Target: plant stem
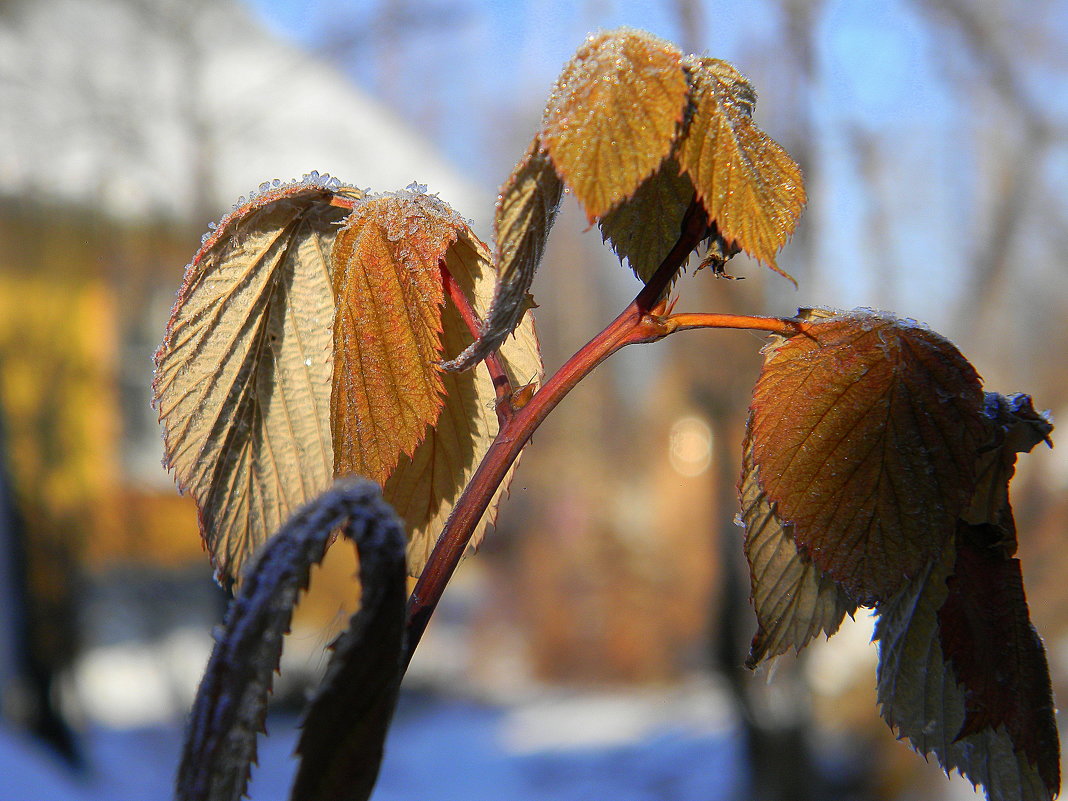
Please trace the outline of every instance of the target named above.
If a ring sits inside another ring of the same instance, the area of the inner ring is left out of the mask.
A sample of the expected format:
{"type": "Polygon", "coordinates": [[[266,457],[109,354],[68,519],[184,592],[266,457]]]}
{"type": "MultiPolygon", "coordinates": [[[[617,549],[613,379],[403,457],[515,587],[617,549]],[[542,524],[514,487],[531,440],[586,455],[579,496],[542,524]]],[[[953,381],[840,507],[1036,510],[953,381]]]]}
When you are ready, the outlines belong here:
{"type": "MultiPolygon", "coordinates": [[[[505,369],[499,353],[495,352],[486,357],[485,363],[490,374],[496,397],[496,408],[499,425],[503,425],[506,418],[511,416],[510,402],[514,389],[505,369]]],[[[445,293],[454,303],[465,325],[473,336],[478,338],[482,323],[469,300],[448,270],[445,260],[440,259],[439,268],[445,293]]]]}
{"type": "Polygon", "coordinates": [[[716,313],[675,313],[663,319],[669,327],[671,332],[707,328],[722,328],[766,331],[788,337],[805,332],[809,329],[808,323],[798,319],[716,313]]]}
{"type": "Polygon", "coordinates": [[[629,344],[656,340],[669,333],[663,321],[650,313],[664,294],[678,270],[708,231],[707,215],[695,198],[684,217],[678,242],[636,298],[618,317],[566,362],[533,396],[527,404],[502,420],[498,433],[457,502],[409,599],[408,608],[408,657],[409,661],[447,584],[454,572],[477,524],[486,510],[494,494],[523,447],[541,422],[575,385],[613,352],[629,344]]]}
{"type": "Polygon", "coordinates": [[[663,298],[673,279],[690,254],[707,234],[709,222],[705,211],[695,198],[684,217],[678,242],[634,300],[611,323],[564,363],[524,406],[502,417],[499,431],[457,502],[409,599],[408,606],[408,662],[412,656],[444,590],[467,547],[475,527],[485,512],[493,496],[524,446],[544,419],[577,384],[611,354],[627,345],[656,341],[676,331],[694,328],[736,328],[771,331],[789,336],[803,330],[803,323],[788,319],[719,314],[678,314],[663,316],[663,298]]]}

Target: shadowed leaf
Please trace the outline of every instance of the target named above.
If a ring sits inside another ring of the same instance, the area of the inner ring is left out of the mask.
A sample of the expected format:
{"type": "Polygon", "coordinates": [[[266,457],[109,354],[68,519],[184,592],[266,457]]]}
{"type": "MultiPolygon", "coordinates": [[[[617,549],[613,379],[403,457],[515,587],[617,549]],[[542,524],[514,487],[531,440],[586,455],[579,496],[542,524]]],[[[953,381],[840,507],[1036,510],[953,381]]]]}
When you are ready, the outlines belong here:
{"type": "Polygon", "coordinates": [[[221,582],[233,580],[248,555],[301,504],[328,486],[334,469],[328,410],[333,348],[331,329],[333,306],[329,274],[329,255],[338,224],[348,212],[330,204],[339,192],[354,198],[358,193],[317,176],[266,191],[228,215],[189,265],[155,362],[154,401],[164,427],[166,461],[181,489],[190,493],[197,503],[202,534],[221,582]]]}
{"type": "Polygon", "coordinates": [[[442,368],[448,371],[465,371],[500,347],[519,322],[529,305],[528,291],[541,258],[560,203],[563,187],[548,158],[541,149],[540,142],[536,137],[527,152],[517,165],[501,190],[496,209],[495,223],[497,283],[492,304],[486,314],[479,338],[454,359],[443,364],[442,368]]]}
{"type": "Polygon", "coordinates": [[[1053,428],[1047,417],[1036,412],[1033,407],[1031,397],[1025,394],[1015,394],[1007,397],[996,393],[985,393],[984,414],[991,423],[992,439],[978,460],[976,489],[969,506],[962,515],[963,521],[975,525],[989,524],[999,527],[1006,555],[1013,555],[1016,547],[1016,531],[1009,499],[1009,483],[1015,471],[1016,454],[1031,451],[1034,446],[1043,441],[1050,443],[1049,436],[1053,428]]]}
{"type": "Polygon", "coordinates": [[[801,170],[786,151],[756,126],[751,118],[756,98],[752,87],[730,64],[716,59],[690,57],[684,62],[691,82],[690,98],[693,110],[688,126],[677,148],[676,156],[683,171],[688,174],[707,213],[725,239],[787,277],[775,264],[775,256],[793,231],[806,201],[801,170]]]}
{"type": "Polygon", "coordinates": [[[661,165],[659,170],[644,181],[631,198],[619,205],[603,217],[600,223],[602,234],[622,261],[624,257],[633,271],[644,282],[648,281],[678,241],[684,217],[694,197],[694,188],[688,177],[680,173],[678,163],[672,158],[667,158],[661,165]]]}
{"type": "MultiPolygon", "coordinates": [[[[410,532],[409,569],[414,576],[420,573],[454,505],[498,430],[494,388],[487,368],[481,364],[471,371],[442,374],[445,390],[444,407],[435,425],[411,457],[403,456],[384,487],[384,496],[404,519],[410,532]]],[[[445,257],[447,270],[479,315],[485,312],[493,295],[493,273],[486,246],[469,232],[462,232],[445,257]]],[[[500,347],[500,357],[514,387],[541,378],[543,371],[531,315],[525,315],[513,334],[500,347]]],[[[445,352],[461,351],[471,337],[454,305],[447,303],[442,315],[443,330],[442,339],[445,352]]],[[[477,545],[490,522],[496,517],[497,501],[510,482],[511,471],[472,535],[471,545],[477,545]]]]}
{"type": "Polygon", "coordinates": [[[795,542],[859,604],[888,599],[943,549],[975,487],[975,456],[988,433],[981,414],[982,395],[976,371],[950,342],[918,324],[860,311],[813,322],[807,333],[792,337],[770,354],[754,391],[751,434],[762,487],[782,520],[793,524],[795,542]]]}
{"type": "Polygon", "coordinates": [[[366,660],[365,683],[337,704],[336,715],[361,709],[360,691],[372,695],[377,717],[352,728],[361,733],[366,750],[350,769],[350,779],[370,789],[377,773],[382,741],[395,696],[377,696],[380,689],[397,685],[401,670],[405,591],[404,534],[400,521],[381,499],[379,487],[365,480],[344,479],[298,511],[266,544],[246,571],[240,593],[232,602],[194,703],[177,779],[177,801],[237,801],[245,794],[251,766],[256,759],[256,737],[263,729],[271,683],[300,591],[307,586],[310,568],[321,560],[329,541],[338,528],[358,546],[362,584],[361,607],[343,640],[343,661],[366,660]]]}
{"type": "Polygon", "coordinates": [[[591,223],[631,196],[669,153],[685,111],[688,88],[678,49],[646,32],[622,29],[590,36],[561,73],[546,107],[541,139],[558,172],[584,208],[591,223]]]}
{"type": "Polygon", "coordinates": [[[444,298],[438,262],[466,225],[462,219],[435,197],[414,193],[399,193],[358,202],[346,226],[338,234],[333,253],[333,285],[338,309],[334,321],[335,358],[331,403],[335,474],[354,473],[384,483],[402,455],[411,455],[440,415],[444,386],[435,364],[441,353],[441,310],[444,298]]]}
{"type": "Polygon", "coordinates": [[[879,643],[878,698],[884,719],[921,754],[934,754],[946,772],[956,769],[970,781],[984,785],[989,801],[1049,801],[1057,791],[1048,789],[1037,767],[1017,748],[1006,730],[987,728],[959,737],[966,720],[965,691],[958,685],[956,675],[944,657],[938,629],[938,612],[948,595],[946,583],[955,565],[955,551],[952,538],[945,549],[893,598],[879,605],[875,636],[879,643]]]}
{"type": "Polygon", "coordinates": [[[1005,557],[998,526],[972,526],[962,523],[958,530],[956,563],[947,583],[948,595],[938,612],[939,642],[964,692],[965,718],[955,739],[962,739],[980,732],[998,729],[1009,737],[1017,753],[1022,753],[1030,765],[1036,767],[1047,788],[1053,793],[1060,788],[1058,735],[1054,718],[1049,670],[1042,642],[1030,622],[1019,560],[1005,557]]]}
{"type": "Polygon", "coordinates": [[[856,606],[829,577],[822,574],[808,558],[799,553],[792,537],[791,526],[783,524],[776,514],[775,506],[760,489],[759,470],[753,464],[751,446],[747,440],[744,451],[742,476],[739,488],[742,520],[745,526],[745,553],[750,566],[751,594],[759,626],[746,661],[746,667],[753,668],[762,661],[784,653],[792,648],[797,652],[822,631],[829,637],[838,630],[846,613],[854,614],[856,606]]]}

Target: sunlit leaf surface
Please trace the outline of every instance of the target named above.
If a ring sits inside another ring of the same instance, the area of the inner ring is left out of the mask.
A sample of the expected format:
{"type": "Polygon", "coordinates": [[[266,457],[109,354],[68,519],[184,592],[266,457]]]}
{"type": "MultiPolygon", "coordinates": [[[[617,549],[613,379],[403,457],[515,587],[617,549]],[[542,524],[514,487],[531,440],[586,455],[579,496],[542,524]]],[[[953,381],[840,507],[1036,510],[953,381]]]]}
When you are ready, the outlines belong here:
{"type": "Polygon", "coordinates": [[[743,472],[739,488],[742,521],[745,526],[745,552],[750,567],[751,593],[759,628],[753,640],[746,664],[750,667],[792,649],[798,651],[820,632],[830,636],[838,630],[846,613],[854,614],[856,606],[829,577],[822,574],[809,559],[799,553],[791,532],[792,527],[781,522],[760,486],[758,470],[753,464],[751,447],[747,441],[743,461],[743,472]]]}
{"type": "MultiPolygon", "coordinates": [[[[384,495],[405,520],[410,530],[409,568],[415,576],[420,572],[461,491],[468,482],[497,431],[498,425],[495,409],[495,392],[485,364],[464,372],[443,374],[444,406],[435,426],[410,457],[403,457],[385,485],[384,495]]],[[[493,291],[493,273],[486,247],[469,232],[463,232],[449,250],[446,259],[448,272],[470,300],[476,312],[482,315],[489,306],[493,291]]],[[[499,350],[513,387],[542,379],[542,366],[531,315],[527,314],[499,350]]],[[[442,314],[444,350],[461,351],[471,338],[455,307],[448,302],[442,314]]],[[[487,526],[496,515],[497,502],[510,480],[510,472],[476,529],[470,543],[477,546],[487,526]]]]}
{"type": "Polygon", "coordinates": [[[622,29],[590,36],[561,73],[546,107],[541,139],[558,172],[584,208],[591,223],[632,194],[669,153],[685,111],[688,88],[679,51],[670,44],[644,32],[622,29]]]}
{"type": "Polygon", "coordinates": [[[949,341],[918,324],[860,310],[814,322],[808,333],[792,337],[770,354],[754,391],[752,427],[753,454],[763,488],[783,521],[793,524],[795,542],[859,604],[888,599],[942,550],[975,489],[975,456],[988,433],[981,414],[983,398],[977,373],[949,341]]]}
{"type": "Polygon", "coordinates": [[[683,170],[689,175],[706,210],[725,240],[776,270],[775,257],[794,229],[806,200],[800,168],[784,149],[757,127],[751,118],[756,95],[748,83],[729,63],[714,59],[690,57],[684,62],[690,74],[692,117],[675,154],[683,170]]]}
{"type": "Polygon", "coordinates": [[[188,267],[163,342],[156,355],[155,401],[164,429],[166,459],[180,487],[191,494],[198,505],[202,533],[221,581],[233,579],[246,557],[301,504],[329,486],[333,472],[329,404],[333,351],[329,255],[338,224],[348,212],[330,204],[339,191],[353,197],[357,192],[322,181],[309,180],[268,190],[226,217],[188,267]]]}
{"type": "Polygon", "coordinates": [[[435,197],[416,193],[401,193],[361,201],[337,238],[333,253],[333,285],[338,308],[334,320],[335,360],[331,401],[335,474],[353,473],[384,483],[402,455],[411,455],[435,422],[442,407],[443,382],[435,363],[441,356],[441,309],[444,300],[439,262],[466,223],[435,197]]]}

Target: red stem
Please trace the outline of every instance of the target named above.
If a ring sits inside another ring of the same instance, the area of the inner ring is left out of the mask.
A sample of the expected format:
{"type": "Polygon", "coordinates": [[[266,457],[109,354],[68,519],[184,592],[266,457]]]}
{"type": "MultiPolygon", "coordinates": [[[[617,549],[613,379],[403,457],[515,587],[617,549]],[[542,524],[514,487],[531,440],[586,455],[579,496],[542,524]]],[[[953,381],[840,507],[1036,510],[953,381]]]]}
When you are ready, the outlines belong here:
{"type": "Polygon", "coordinates": [[[657,340],[668,332],[663,320],[650,314],[665,292],[679,269],[707,232],[709,218],[695,198],[683,219],[679,240],[635,300],[611,323],[565,363],[520,410],[512,410],[508,404],[510,414],[501,416],[501,427],[471,479],[461,494],[409,599],[408,608],[408,655],[410,659],[448,582],[453,574],[478,522],[486,510],[497,488],[535,429],[576,384],[612,353],[628,344],[657,340]]]}
{"type": "MultiPolygon", "coordinates": [[[[466,295],[456,282],[448,270],[444,258],[438,262],[445,292],[453,302],[466,326],[474,338],[478,338],[481,327],[481,321],[466,295]]],[[[496,409],[500,426],[512,413],[510,402],[514,390],[506,372],[499,354],[495,352],[486,358],[485,362],[490,373],[496,397],[496,409]]]]}
{"type": "Polygon", "coordinates": [[[579,382],[610,355],[626,345],[656,341],[678,330],[694,328],[720,327],[764,330],[792,336],[803,329],[803,324],[793,320],[720,314],[679,314],[663,316],[662,299],[679,269],[708,232],[708,218],[701,205],[694,199],[684,218],[679,240],[647,284],[620,315],[561,366],[525,406],[501,417],[501,428],[456,504],[409,599],[408,606],[408,656],[409,661],[447,584],[467,547],[475,527],[487,509],[491,499],[521,450],[544,419],[579,382]]]}

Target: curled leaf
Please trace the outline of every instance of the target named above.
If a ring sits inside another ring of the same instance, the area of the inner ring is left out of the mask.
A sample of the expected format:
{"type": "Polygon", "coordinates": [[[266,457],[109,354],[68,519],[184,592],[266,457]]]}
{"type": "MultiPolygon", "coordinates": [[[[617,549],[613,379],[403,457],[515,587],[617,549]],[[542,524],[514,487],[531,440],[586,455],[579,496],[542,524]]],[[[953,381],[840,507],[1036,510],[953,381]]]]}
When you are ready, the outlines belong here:
{"type": "Polygon", "coordinates": [[[337,528],[357,544],[362,584],[361,608],[353,618],[345,644],[345,660],[363,659],[366,681],[335,709],[336,715],[350,714],[370,702],[379,710],[379,719],[351,728],[362,733],[367,750],[352,771],[351,779],[373,785],[385,731],[395,695],[383,697],[379,689],[399,684],[403,654],[405,584],[403,528],[390,507],[381,500],[379,487],[365,480],[343,479],[301,509],[272,537],[245,571],[244,582],[229,609],[194,702],[177,779],[177,801],[237,801],[244,795],[256,753],[256,737],[263,728],[271,684],[299,592],[307,586],[310,568],[320,561],[337,528]]]}
{"type": "Polygon", "coordinates": [[[753,394],[751,436],[762,487],[783,521],[792,523],[796,543],[858,603],[869,604],[891,597],[943,549],[975,487],[975,459],[987,431],[981,412],[983,398],[977,372],[947,339],[913,322],[863,311],[813,321],[805,333],[793,336],[769,354],[753,394]]]}
{"type": "Polygon", "coordinates": [[[338,225],[348,212],[332,204],[337,195],[358,196],[358,192],[316,174],[302,182],[269,188],[227,216],[189,264],[157,356],[153,399],[163,425],[166,460],[180,488],[192,495],[198,506],[201,531],[220,581],[230,582],[248,557],[296,508],[331,484],[333,465],[328,399],[333,363],[332,321],[334,309],[329,276],[329,256],[338,225]]]}
{"type": "Polygon", "coordinates": [[[788,278],[775,264],[775,256],[793,231],[806,201],[801,170],[785,150],[756,126],[752,119],[755,93],[749,83],[730,64],[716,59],[689,57],[685,62],[691,84],[690,99],[693,109],[691,118],[677,149],[676,156],[682,169],[690,178],[705,209],[724,239],[788,278]]]}
{"type": "Polygon", "coordinates": [[[529,307],[527,294],[541,258],[560,203],[563,187],[548,158],[542,150],[540,140],[536,137],[502,189],[497,202],[495,218],[497,284],[492,303],[486,313],[479,338],[455,358],[441,365],[444,370],[456,372],[468,369],[499,348],[516,327],[529,307]]]}
{"type": "MultiPolygon", "coordinates": [[[[945,771],[956,770],[975,784],[982,784],[990,801],[1050,801],[1059,789],[1042,776],[1049,768],[1033,759],[1016,743],[1006,728],[983,727],[971,732],[964,729],[968,713],[967,693],[944,652],[939,627],[939,613],[949,594],[947,583],[958,561],[952,538],[945,549],[906,585],[896,596],[879,605],[875,636],[879,646],[878,697],[883,718],[921,754],[934,754],[945,771]]],[[[1002,643],[988,643],[986,648],[1001,647],[1002,643]]]]}
{"type": "Polygon", "coordinates": [[[1014,474],[1017,453],[1029,452],[1040,442],[1050,442],[1049,436],[1053,428],[1046,415],[1035,412],[1030,395],[1022,394],[1004,396],[997,393],[985,393],[984,414],[990,423],[991,437],[978,459],[976,490],[968,507],[962,515],[963,521],[975,525],[991,524],[1000,529],[1006,555],[1012,555],[1016,548],[1016,531],[1009,499],[1009,482],[1014,474]]]}
{"type": "Polygon", "coordinates": [[[547,104],[540,138],[560,176],[575,194],[592,223],[635,192],[643,180],[656,170],[663,158],[669,154],[685,111],[688,88],[678,49],[646,32],[622,29],[590,36],[561,73],[547,104]]]}
{"type": "Polygon", "coordinates": [[[746,667],[753,668],[762,661],[784,653],[791,648],[798,651],[820,632],[830,636],[838,630],[846,614],[854,614],[856,606],[829,577],[825,575],[804,555],[799,552],[792,536],[792,526],[779,520],[774,503],[770,502],[760,486],[759,469],[753,464],[751,444],[747,439],[743,457],[743,470],[739,490],[742,520],[745,526],[745,553],[750,566],[751,594],[759,626],[746,661],[746,667]]]}
{"type": "MultiPolygon", "coordinates": [[[[469,371],[443,374],[444,406],[434,426],[410,457],[402,455],[396,468],[384,485],[384,495],[406,522],[410,533],[409,571],[418,576],[456,502],[496,434],[498,427],[493,383],[485,365],[469,371]]],[[[447,271],[479,315],[485,312],[493,295],[493,272],[486,246],[466,230],[448,250],[445,261],[447,271]]],[[[532,318],[530,314],[524,316],[513,334],[500,346],[500,358],[513,386],[541,380],[543,370],[532,318]]],[[[445,352],[461,350],[471,337],[455,306],[448,302],[442,313],[442,340],[445,352]]],[[[472,546],[477,545],[490,522],[495,518],[497,502],[511,481],[509,472],[472,536],[472,546]]]]}
{"type": "Polygon", "coordinates": [[[1004,556],[997,526],[973,526],[962,523],[958,531],[956,559],[952,576],[947,579],[948,594],[938,611],[939,641],[964,694],[965,717],[954,739],[961,740],[980,732],[998,730],[1010,739],[1015,751],[1039,772],[1047,789],[1053,793],[1060,788],[1059,759],[1060,750],[1048,666],[1042,642],[1030,621],[1019,560],[1004,556]]]}

